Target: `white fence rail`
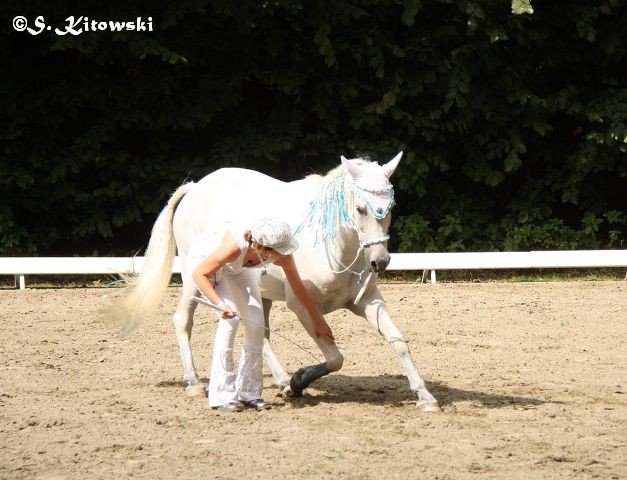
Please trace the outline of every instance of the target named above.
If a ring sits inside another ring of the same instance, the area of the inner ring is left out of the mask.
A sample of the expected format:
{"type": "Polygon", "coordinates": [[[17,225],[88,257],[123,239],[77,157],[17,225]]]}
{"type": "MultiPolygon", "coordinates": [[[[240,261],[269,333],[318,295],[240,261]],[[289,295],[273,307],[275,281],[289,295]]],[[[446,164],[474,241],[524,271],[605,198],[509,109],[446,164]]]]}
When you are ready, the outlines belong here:
{"type": "Polygon", "coordinates": [[[436,283],[436,270],[504,269],[564,268],[627,267],[627,250],[578,250],[576,251],[539,251],[517,252],[483,252],[461,253],[415,253],[393,254],[388,270],[431,270],[431,282],[436,283]]]}
{"type": "MultiPolygon", "coordinates": [[[[431,271],[431,282],[436,283],[436,270],[499,269],[569,268],[627,267],[627,250],[579,250],[575,251],[488,252],[458,253],[392,253],[388,269],[393,271],[414,270],[431,271]]],[[[0,257],[0,275],[14,275],[21,290],[26,286],[25,275],[70,274],[99,274],[140,273],[145,261],[144,257],[0,257]]],[[[179,258],[175,257],[173,273],[180,273],[179,258]]]]}

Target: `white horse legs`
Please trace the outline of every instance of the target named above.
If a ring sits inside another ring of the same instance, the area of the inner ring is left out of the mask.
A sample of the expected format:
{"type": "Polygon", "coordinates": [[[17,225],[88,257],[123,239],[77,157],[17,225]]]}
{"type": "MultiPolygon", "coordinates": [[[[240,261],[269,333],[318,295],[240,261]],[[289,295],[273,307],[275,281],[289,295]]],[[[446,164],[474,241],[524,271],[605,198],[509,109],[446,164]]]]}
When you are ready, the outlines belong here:
{"type": "Polygon", "coordinates": [[[415,364],[406,341],[392,320],[378,288],[375,288],[372,292],[364,297],[357,306],[353,307],[352,311],[356,314],[365,318],[390,344],[399,357],[405,371],[410,384],[410,389],[415,392],[418,398],[416,405],[426,412],[435,411],[441,411],[437,401],[427,389],[426,385],[415,364]]]}
{"type": "Polygon", "coordinates": [[[186,391],[189,396],[205,395],[205,387],[199,380],[194,364],[192,355],[190,342],[193,323],[193,317],[197,303],[190,300],[191,296],[196,295],[197,291],[196,287],[191,279],[183,281],[183,293],[173,317],[173,323],[180,352],[184,371],[183,378],[186,387],[186,391]]]}
{"type": "Polygon", "coordinates": [[[312,331],[308,329],[308,333],[312,336],[325,357],[326,362],[301,368],[294,373],[290,381],[290,386],[292,391],[295,396],[300,396],[305,388],[306,388],[313,382],[321,377],[333,372],[338,371],[342,368],[344,359],[336,344],[325,339],[315,338],[312,331]]]}
{"type": "Polygon", "coordinates": [[[264,338],[263,355],[264,360],[269,368],[273,378],[274,382],[281,390],[285,390],[289,386],[291,377],[285,370],[273,350],[270,342],[268,338],[264,338]]]}
{"type": "Polygon", "coordinates": [[[405,369],[410,385],[410,389],[417,394],[418,398],[416,405],[426,412],[441,411],[437,401],[427,389],[425,383],[418,370],[415,364],[405,340],[401,339],[391,341],[394,349],[399,355],[402,364],[405,369]]]}
{"type": "Polygon", "coordinates": [[[313,322],[300,303],[293,300],[290,302],[288,297],[287,306],[296,314],[299,320],[307,332],[315,341],[325,358],[325,363],[322,363],[301,368],[292,375],[290,382],[292,393],[296,396],[302,395],[303,390],[309,386],[315,380],[332,372],[338,371],[342,368],[344,359],[336,344],[323,338],[319,338],[315,337],[313,322]]]}
{"type": "Polygon", "coordinates": [[[263,349],[263,357],[271,372],[274,382],[280,389],[282,391],[289,387],[290,377],[285,370],[273,350],[270,341],[270,334],[269,317],[272,304],[272,300],[263,298],[262,302],[264,314],[265,334],[263,349]]]}
{"type": "MultiPolygon", "coordinates": [[[[312,322],[307,314],[301,309],[296,306],[287,304],[294,311],[310,336],[312,336],[325,357],[326,362],[301,368],[291,376],[286,371],[273,351],[269,338],[270,331],[266,329],[266,336],[263,349],[264,359],[269,367],[276,385],[283,391],[289,395],[300,396],[305,388],[311,383],[322,376],[341,369],[343,364],[343,357],[335,344],[327,341],[315,338],[312,322]]],[[[263,299],[265,321],[266,327],[269,328],[269,315],[272,304],[271,300],[263,299]]]]}

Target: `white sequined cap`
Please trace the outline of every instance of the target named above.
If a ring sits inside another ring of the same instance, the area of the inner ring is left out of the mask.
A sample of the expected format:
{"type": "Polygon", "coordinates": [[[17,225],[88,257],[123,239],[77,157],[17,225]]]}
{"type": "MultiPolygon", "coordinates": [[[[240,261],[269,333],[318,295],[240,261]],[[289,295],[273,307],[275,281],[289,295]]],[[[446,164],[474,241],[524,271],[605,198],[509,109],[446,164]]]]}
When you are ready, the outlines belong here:
{"type": "Polygon", "coordinates": [[[251,229],[251,233],[253,240],[263,246],[270,248],[283,255],[288,255],[294,252],[298,247],[298,242],[292,234],[290,227],[287,223],[277,218],[263,218],[255,223],[251,229]]]}

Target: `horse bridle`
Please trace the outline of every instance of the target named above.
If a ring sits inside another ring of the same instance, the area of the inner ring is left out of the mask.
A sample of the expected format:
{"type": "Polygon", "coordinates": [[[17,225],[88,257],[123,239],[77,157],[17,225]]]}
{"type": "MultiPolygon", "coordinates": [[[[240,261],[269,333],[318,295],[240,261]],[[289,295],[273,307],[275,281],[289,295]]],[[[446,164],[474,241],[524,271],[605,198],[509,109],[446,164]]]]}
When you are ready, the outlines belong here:
{"type": "MultiPolygon", "coordinates": [[[[362,232],[355,226],[354,213],[351,217],[346,210],[346,200],[344,195],[346,178],[346,174],[337,176],[326,188],[327,196],[325,200],[319,197],[311,201],[309,212],[294,231],[293,235],[297,236],[307,224],[318,227],[322,226],[323,231],[319,238],[320,242],[324,245],[324,250],[328,259],[340,266],[341,270],[328,269],[331,273],[340,274],[350,272],[358,277],[357,284],[362,284],[362,276],[368,269],[367,265],[359,272],[351,269],[364,249],[385,242],[389,239],[389,235],[371,239],[362,239],[362,232]],[[335,230],[347,227],[355,230],[358,236],[359,244],[355,257],[347,267],[333,255],[333,249],[329,247],[329,240],[333,240],[333,236],[328,236],[324,230],[328,228],[326,223],[332,221],[336,222],[335,230]],[[333,214],[337,215],[334,219],[330,218],[333,214]]],[[[351,184],[351,189],[365,204],[375,218],[382,219],[388,214],[393,205],[394,199],[394,193],[391,185],[377,189],[363,185],[349,176],[348,180],[351,184]],[[386,208],[376,208],[366,199],[367,194],[387,194],[389,199],[386,208]]]]}
{"type": "MultiPolygon", "coordinates": [[[[391,184],[387,187],[378,189],[370,188],[358,184],[358,180],[356,181],[350,177],[351,189],[365,204],[374,217],[380,220],[386,217],[394,203],[394,192],[391,184]],[[366,193],[373,194],[378,194],[387,193],[390,199],[386,208],[374,208],[365,196],[366,193]]],[[[324,240],[327,257],[330,257],[344,269],[337,271],[330,268],[331,273],[343,273],[349,271],[358,277],[357,284],[362,285],[362,276],[368,269],[367,265],[359,272],[351,269],[364,249],[374,245],[384,243],[390,239],[389,235],[374,239],[364,240],[361,236],[361,231],[355,227],[354,213],[350,218],[352,228],[357,232],[359,243],[359,247],[353,260],[347,267],[333,255],[329,249],[326,240],[324,240]]]]}
{"type": "MultiPolygon", "coordinates": [[[[387,216],[394,204],[394,193],[393,186],[391,185],[381,188],[373,188],[360,184],[360,180],[351,180],[351,190],[364,202],[371,213],[376,219],[381,220],[387,216]],[[370,203],[366,197],[367,194],[377,195],[386,194],[389,199],[387,206],[384,208],[380,207],[376,208],[370,203]]],[[[370,240],[362,240],[360,233],[356,228],[360,242],[360,248],[366,248],[370,246],[386,242],[390,237],[386,235],[382,237],[370,240]]],[[[353,228],[355,228],[355,223],[353,218],[351,218],[353,228]]]]}

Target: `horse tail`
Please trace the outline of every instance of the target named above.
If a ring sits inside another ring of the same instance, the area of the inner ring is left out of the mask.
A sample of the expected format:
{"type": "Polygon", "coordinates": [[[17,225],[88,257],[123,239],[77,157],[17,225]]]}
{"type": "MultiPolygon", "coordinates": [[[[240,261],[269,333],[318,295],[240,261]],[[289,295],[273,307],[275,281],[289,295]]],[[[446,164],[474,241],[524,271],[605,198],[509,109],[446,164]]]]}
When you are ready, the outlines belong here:
{"type": "Polygon", "coordinates": [[[107,316],[120,325],[120,332],[122,336],[126,336],[140,324],[157,306],[170,281],[173,263],[176,252],[176,244],[173,231],[173,218],[177,207],[182,198],[187,194],[194,184],[190,182],[179,187],[173,194],[159,215],[152,229],[151,236],[146,250],[144,267],[140,275],[134,278],[125,280],[129,287],[128,291],[106,312],[107,316]]]}

